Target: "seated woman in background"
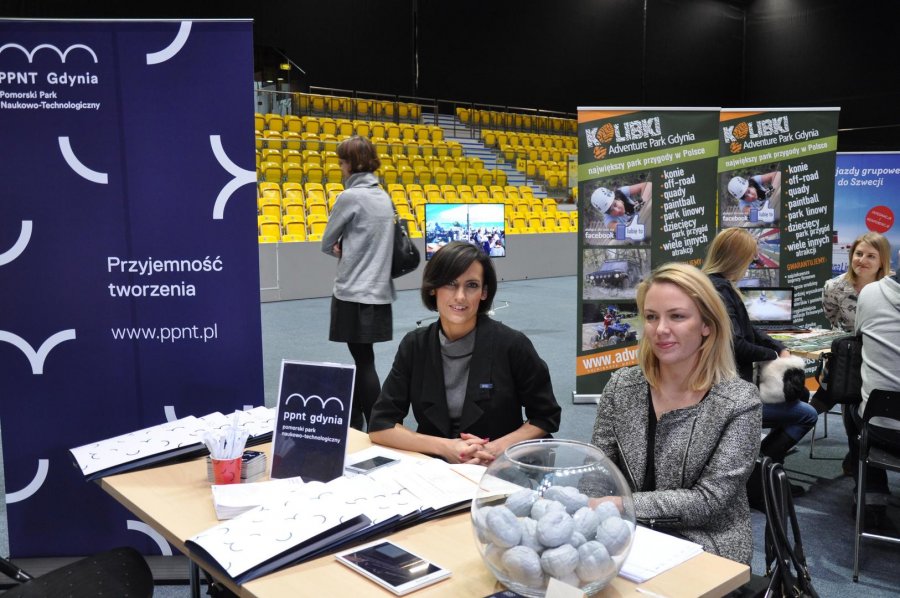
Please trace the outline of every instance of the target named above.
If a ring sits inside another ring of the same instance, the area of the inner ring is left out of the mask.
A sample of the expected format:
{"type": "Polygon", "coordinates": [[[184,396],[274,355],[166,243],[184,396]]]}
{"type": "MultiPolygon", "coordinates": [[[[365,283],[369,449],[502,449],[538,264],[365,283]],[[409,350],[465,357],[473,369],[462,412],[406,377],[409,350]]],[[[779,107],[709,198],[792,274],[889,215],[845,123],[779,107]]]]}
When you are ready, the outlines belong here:
{"type": "MultiPolygon", "coordinates": [[[[739,376],[749,382],[753,382],[753,366],[755,362],[769,361],[791,355],[784,345],[753,326],[736,284],[741,278],[758,252],[757,240],[746,229],[735,227],[722,230],[714,239],[709,248],[703,268],[722,299],[731,322],[735,363],[739,376]]],[[[761,443],[760,452],[778,462],[783,462],[787,453],[817,422],[817,411],[807,402],[796,400],[778,403],[765,403],[762,408],[762,426],[772,429],[761,443]]],[[[796,486],[795,491],[799,493],[801,489],[796,486]]]]}
{"type": "Polygon", "coordinates": [[[825,315],[834,329],[839,329],[849,333],[853,332],[856,313],[856,307],[859,294],[863,287],[890,274],[890,244],[884,236],[875,232],[867,232],[857,238],[853,243],[849,252],[849,267],[845,273],[829,280],[825,283],[822,300],[825,315]]]}
{"type": "MultiPolygon", "coordinates": [[[[890,274],[890,244],[884,236],[874,232],[867,232],[857,238],[851,246],[849,253],[849,266],[847,272],[829,280],[825,284],[822,297],[822,303],[825,315],[834,329],[842,330],[848,333],[853,333],[858,297],[863,287],[890,274]]],[[[819,414],[828,411],[835,405],[825,388],[820,387],[809,401],[819,414]]]]}
{"type": "Polygon", "coordinates": [[[706,551],[748,564],[752,555],[752,537],[749,508],[745,487],[754,465],[759,442],[761,405],[757,387],[740,379],[735,372],[729,321],[725,308],[710,281],[699,270],[686,264],[672,263],[660,266],[637,289],[637,306],[644,325],[639,347],[639,367],[628,367],[615,372],[605,387],[599,402],[592,440],[624,473],[631,487],[637,518],[701,544],[706,551]]]}
{"type": "Polygon", "coordinates": [[[369,428],[370,439],[377,444],[438,456],[452,463],[462,462],[487,464],[515,442],[544,437],[558,430],[561,410],[554,396],[548,368],[525,335],[487,317],[498,285],[491,259],[480,249],[468,243],[455,241],[436,251],[425,267],[421,291],[422,301],[427,308],[438,312],[438,322],[408,333],[400,343],[394,363],[372,412],[369,428]],[[402,426],[411,406],[418,425],[417,432],[402,426]],[[523,407],[527,421],[522,420],[523,407]]]}

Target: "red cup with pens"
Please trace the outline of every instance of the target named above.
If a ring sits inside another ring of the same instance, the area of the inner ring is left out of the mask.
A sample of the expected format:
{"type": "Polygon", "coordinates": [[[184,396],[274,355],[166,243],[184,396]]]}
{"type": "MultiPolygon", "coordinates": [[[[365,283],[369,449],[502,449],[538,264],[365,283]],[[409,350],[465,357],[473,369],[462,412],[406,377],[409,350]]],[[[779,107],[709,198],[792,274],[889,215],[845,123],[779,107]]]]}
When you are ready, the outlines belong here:
{"type": "Polygon", "coordinates": [[[212,463],[214,484],[229,484],[241,482],[242,457],[248,435],[248,430],[238,427],[237,422],[238,415],[236,411],[234,420],[232,424],[218,429],[208,430],[204,435],[204,442],[209,450],[212,463]]]}

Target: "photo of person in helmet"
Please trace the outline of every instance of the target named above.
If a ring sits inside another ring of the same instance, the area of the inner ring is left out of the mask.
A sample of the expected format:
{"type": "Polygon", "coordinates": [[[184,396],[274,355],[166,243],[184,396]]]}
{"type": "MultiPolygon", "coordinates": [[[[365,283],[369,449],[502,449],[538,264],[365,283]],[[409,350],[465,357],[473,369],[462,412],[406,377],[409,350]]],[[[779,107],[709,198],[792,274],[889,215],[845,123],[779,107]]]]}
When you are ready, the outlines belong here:
{"type": "Polygon", "coordinates": [[[727,186],[728,192],[734,199],[738,200],[741,211],[749,217],[752,209],[761,209],[765,207],[769,197],[780,184],[780,172],[771,172],[757,175],[746,178],[742,176],[735,176],[731,178],[727,186]]]}
{"type": "Polygon", "coordinates": [[[625,185],[612,189],[605,187],[599,187],[592,192],[590,200],[593,208],[603,214],[604,224],[607,228],[615,230],[617,225],[621,224],[628,225],[632,223],[639,207],[649,195],[651,183],[647,182],[634,183],[636,184],[625,185]]]}
{"type": "Polygon", "coordinates": [[[781,173],[778,164],[771,164],[764,172],[756,173],[745,169],[721,173],[720,180],[719,200],[720,224],[722,228],[737,226],[748,228],[777,226],[780,220],[781,173]]]}

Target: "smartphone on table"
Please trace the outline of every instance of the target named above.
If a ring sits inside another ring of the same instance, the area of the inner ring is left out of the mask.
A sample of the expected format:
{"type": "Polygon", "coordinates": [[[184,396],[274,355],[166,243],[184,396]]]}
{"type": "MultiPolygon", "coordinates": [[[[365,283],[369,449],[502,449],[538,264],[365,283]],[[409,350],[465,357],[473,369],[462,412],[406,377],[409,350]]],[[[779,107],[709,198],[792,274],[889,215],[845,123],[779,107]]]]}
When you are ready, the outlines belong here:
{"type": "Polygon", "coordinates": [[[403,595],[450,577],[451,572],[389,541],[381,540],[340,553],[336,555],[338,561],[399,596],[403,595]]]}
{"type": "Polygon", "coordinates": [[[346,466],[347,470],[355,473],[364,474],[369,473],[374,470],[383,467],[396,463],[399,460],[389,457],[376,455],[376,456],[346,466]]]}

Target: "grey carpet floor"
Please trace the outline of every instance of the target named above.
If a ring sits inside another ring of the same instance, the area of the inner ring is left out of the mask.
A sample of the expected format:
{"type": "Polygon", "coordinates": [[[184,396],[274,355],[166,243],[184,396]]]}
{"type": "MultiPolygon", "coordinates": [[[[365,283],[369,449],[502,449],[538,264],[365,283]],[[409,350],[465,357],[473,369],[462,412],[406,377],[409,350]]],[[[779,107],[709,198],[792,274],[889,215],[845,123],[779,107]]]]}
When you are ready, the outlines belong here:
{"type": "MultiPolygon", "coordinates": [[[[851,579],[853,560],[853,520],[850,515],[852,480],[841,474],[840,460],[846,452],[846,436],[839,416],[829,416],[827,439],[823,437],[822,419],[816,429],[815,460],[809,457],[809,437],[803,440],[787,459],[786,466],[793,480],[807,489],[806,495],[795,499],[804,543],[815,587],[822,597],[866,596],[885,597],[900,595],[900,547],[883,543],[863,542],[861,582],[854,584],[851,579]]],[[[562,425],[557,437],[589,441],[593,422],[594,406],[573,404],[572,396],[575,386],[576,279],[571,277],[502,282],[497,295],[495,318],[528,335],[550,368],[556,396],[563,409],[562,425]]],[[[309,299],[262,304],[262,315],[266,405],[273,406],[278,387],[279,368],[282,359],[353,363],[345,345],[327,341],[330,299],[309,299]]],[[[423,308],[417,291],[403,291],[394,304],[394,340],[376,345],[376,366],[382,379],[389,370],[400,338],[420,322],[427,324],[435,315],[423,308]]],[[[754,573],[763,573],[763,514],[754,512],[753,524],[755,538],[754,573]]],[[[155,595],[159,598],[182,598],[189,596],[187,586],[158,586],[155,595]]],[[[5,507],[0,504],[0,551],[6,547],[5,507]]],[[[893,522],[900,528],[900,512],[895,501],[888,510],[893,522]]],[[[900,479],[892,474],[889,481],[896,496],[900,479]]]]}

